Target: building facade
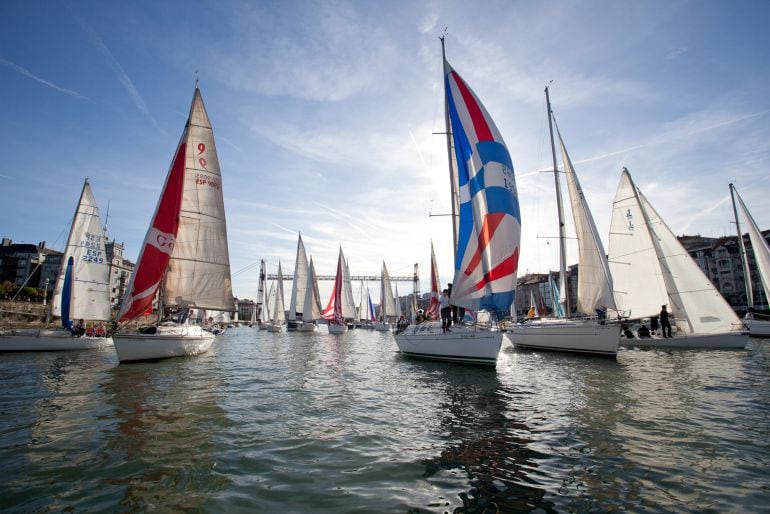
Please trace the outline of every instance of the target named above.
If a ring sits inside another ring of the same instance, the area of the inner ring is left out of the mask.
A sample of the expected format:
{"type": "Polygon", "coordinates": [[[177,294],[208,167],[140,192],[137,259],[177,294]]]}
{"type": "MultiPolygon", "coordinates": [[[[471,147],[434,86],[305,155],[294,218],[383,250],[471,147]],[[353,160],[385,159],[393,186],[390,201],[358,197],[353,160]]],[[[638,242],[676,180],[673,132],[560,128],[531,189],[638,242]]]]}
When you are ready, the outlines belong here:
{"type": "Polygon", "coordinates": [[[107,241],[105,245],[106,254],[109,265],[110,295],[110,303],[113,310],[118,310],[122,298],[128,285],[135,266],[134,263],[128,260],[123,257],[124,246],[123,243],[117,243],[114,241],[107,241]]]}
{"type": "Polygon", "coordinates": [[[3,238],[0,247],[0,282],[10,282],[18,286],[39,287],[51,291],[55,285],[56,279],[61,269],[62,253],[45,247],[45,241],[36,244],[14,244],[10,238],[3,238]]]}

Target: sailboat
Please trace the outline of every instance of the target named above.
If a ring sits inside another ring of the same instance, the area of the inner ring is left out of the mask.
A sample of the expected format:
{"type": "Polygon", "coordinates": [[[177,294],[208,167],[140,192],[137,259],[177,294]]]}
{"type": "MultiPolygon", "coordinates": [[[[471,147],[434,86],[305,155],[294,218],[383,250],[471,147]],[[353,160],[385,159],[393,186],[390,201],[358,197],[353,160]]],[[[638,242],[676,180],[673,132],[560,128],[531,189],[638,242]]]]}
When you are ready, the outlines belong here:
{"type": "Polygon", "coordinates": [[[439,290],[439,278],[433,242],[431,240],[431,272],[430,276],[431,278],[430,301],[429,306],[425,314],[425,319],[430,320],[438,320],[440,317],[439,290]]]}
{"type": "Polygon", "coordinates": [[[743,320],[752,337],[770,337],[770,320],[756,318],[754,313],[753,288],[747,253],[744,243],[736,203],[736,199],[745,220],[761,284],[766,294],[770,289],[770,248],[760,230],[733,184],[729,184],[740,248],[741,259],[744,267],[748,311],[743,320]]]}
{"type": "Polygon", "coordinates": [[[297,321],[303,321],[303,310],[307,288],[307,278],[309,266],[307,257],[301,235],[300,233],[298,240],[291,294],[289,309],[287,317],[287,331],[293,331],[297,330],[297,321]]]}
{"type": "Polygon", "coordinates": [[[260,330],[266,330],[269,323],[269,316],[268,297],[269,293],[266,282],[266,266],[263,258],[260,262],[260,270],[258,286],[258,304],[259,310],[257,320],[260,330]]]}
{"type": "Polygon", "coordinates": [[[357,323],[354,324],[355,328],[368,329],[373,329],[373,324],[376,320],[373,307],[370,296],[368,287],[362,279],[360,284],[359,295],[359,307],[357,308],[358,316],[357,323]]]}
{"type": "Polygon", "coordinates": [[[546,318],[515,324],[510,328],[512,342],[515,346],[538,350],[564,351],[609,356],[616,356],[620,340],[620,323],[608,323],[603,319],[606,312],[616,312],[612,289],[612,281],[606,255],[584,194],[560,133],[557,129],[579,251],[578,260],[579,267],[578,284],[578,311],[591,316],[600,311],[602,319],[571,319],[569,296],[566,290],[566,236],[560,180],[557,164],[553,128],[554,117],[551,108],[548,86],[545,92],[550,131],[559,227],[560,270],[559,275],[560,290],[559,295],[563,310],[563,317],[546,318]]]}
{"type": "Polygon", "coordinates": [[[296,321],[296,330],[302,332],[314,332],[317,328],[316,320],[321,318],[321,306],[316,273],[314,266],[312,256],[309,261],[305,291],[305,295],[302,313],[302,320],[296,321]]]}
{"type": "Polygon", "coordinates": [[[104,232],[100,220],[99,211],[88,180],[85,179],[78,204],[75,211],[50,306],[50,314],[61,317],[61,329],[34,329],[16,330],[7,335],[0,336],[0,351],[44,351],[90,349],[112,346],[113,338],[104,336],[96,337],[89,336],[73,337],[71,330],[73,320],[82,320],[102,322],[109,321],[111,317],[111,308],[109,294],[109,264],[106,257],[104,232]]]}
{"type": "Polygon", "coordinates": [[[384,260],[381,272],[380,305],[379,319],[373,325],[375,330],[380,331],[387,331],[391,329],[391,324],[389,320],[396,316],[396,307],[388,271],[384,260]]]}
{"type": "Polygon", "coordinates": [[[342,247],[340,247],[340,252],[337,258],[337,271],[334,275],[334,285],[332,285],[332,293],[322,315],[329,323],[329,334],[341,334],[348,331],[348,327],[345,323],[345,315],[344,311],[345,303],[343,299],[343,291],[345,288],[345,270],[346,268],[345,257],[342,252],[342,247]]]}
{"type": "Polygon", "coordinates": [[[270,287],[265,289],[265,293],[263,303],[263,309],[261,313],[261,321],[260,330],[266,330],[270,327],[271,323],[271,319],[272,307],[275,301],[275,286],[274,282],[271,282],[270,287]]]}
{"type": "Polygon", "coordinates": [[[196,81],[190,112],[140,253],[137,266],[125,294],[118,317],[124,325],[151,310],[158,292],[158,324],[135,331],[122,330],[114,336],[116,351],[121,362],[196,355],[207,352],[215,337],[201,326],[187,323],[187,315],[191,308],[235,312],[235,306],[232,292],[221,176],[212,128],[196,81]],[[177,321],[162,321],[166,309],[178,312],[177,321]]]}
{"type": "Polygon", "coordinates": [[[628,170],[624,167],[614,201],[610,230],[609,259],[617,308],[625,312],[630,320],[658,316],[662,305],[669,305],[677,328],[673,338],[662,338],[660,334],[649,337],[624,340],[623,345],[699,348],[744,348],[749,336],[743,332],[743,323],[694,261],[647,199],[635,185],[628,170]]]}
{"type": "MultiPolygon", "coordinates": [[[[509,152],[493,120],[472,90],[445,59],[444,38],[441,38],[445,100],[444,105],[449,167],[453,227],[454,271],[452,302],[456,306],[476,311],[483,310],[499,313],[510,309],[515,295],[521,225],[514,171],[509,152]]],[[[408,327],[394,336],[399,350],[404,356],[437,360],[489,365],[496,365],[503,336],[496,325],[482,326],[454,325],[451,332],[443,333],[440,322],[426,322],[408,327]]]]}
{"type": "Polygon", "coordinates": [[[271,318],[267,330],[273,333],[278,333],[282,331],[283,324],[286,320],[282,272],[280,263],[279,261],[275,285],[275,296],[272,300],[271,305],[271,318]]]}

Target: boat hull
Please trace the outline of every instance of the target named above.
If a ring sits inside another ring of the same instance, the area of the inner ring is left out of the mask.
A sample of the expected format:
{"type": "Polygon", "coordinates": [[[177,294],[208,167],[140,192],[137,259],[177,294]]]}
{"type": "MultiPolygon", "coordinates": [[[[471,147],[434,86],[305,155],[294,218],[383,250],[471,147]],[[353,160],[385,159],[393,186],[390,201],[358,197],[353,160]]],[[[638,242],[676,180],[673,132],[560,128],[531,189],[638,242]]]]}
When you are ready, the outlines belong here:
{"type": "Polygon", "coordinates": [[[120,362],[155,360],[177,357],[192,356],[202,354],[208,351],[215,338],[214,334],[203,330],[197,326],[182,326],[158,326],[156,332],[151,334],[137,333],[114,334],[113,338],[116,351],[120,362]]]}
{"type": "Polygon", "coordinates": [[[536,350],[559,351],[608,356],[616,356],[620,340],[620,324],[600,324],[596,322],[584,322],[565,320],[557,321],[533,321],[517,324],[509,329],[511,341],[517,347],[536,350]]]}
{"type": "Polygon", "coordinates": [[[282,325],[276,325],[272,324],[267,327],[268,332],[273,333],[278,333],[282,332],[282,325]]]}
{"type": "Polygon", "coordinates": [[[309,332],[313,332],[317,330],[317,325],[312,322],[304,322],[300,321],[296,323],[295,331],[299,332],[303,332],[307,333],[309,332]]]}
{"type": "Polygon", "coordinates": [[[659,334],[650,337],[629,339],[625,338],[621,338],[621,346],[626,347],[653,347],[676,348],[710,349],[731,348],[745,348],[748,342],[749,334],[737,331],[713,334],[683,334],[679,333],[672,337],[668,338],[664,338],[659,334]]]}
{"type": "Polygon", "coordinates": [[[770,337],[770,321],[765,320],[751,319],[744,319],[743,321],[749,331],[751,337],[770,337]]]}
{"type": "Polygon", "coordinates": [[[331,324],[332,323],[328,324],[328,330],[330,334],[341,334],[347,332],[348,328],[346,325],[341,325],[331,324]]]}
{"type": "Polygon", "coordinates": [[[495,366],[502,342],[503,332],[497,331],[480,329],[455,325],[450,332],[443,333],[439,323],[424,323],[408,326],[405,330],[395,335],[396,343],[400,352],[409,357],[432,360],[495,366]]]}
{"type": "Polygon", "coordinates": [[[9,334],[0,335],[0,351],[5,352],[28,351],[56,351],[79,350],[99,349],[113,346],[113,339],[109,337],[73,337],[68,331],[62,330],[31,330],[15,331],[9,334]]]}

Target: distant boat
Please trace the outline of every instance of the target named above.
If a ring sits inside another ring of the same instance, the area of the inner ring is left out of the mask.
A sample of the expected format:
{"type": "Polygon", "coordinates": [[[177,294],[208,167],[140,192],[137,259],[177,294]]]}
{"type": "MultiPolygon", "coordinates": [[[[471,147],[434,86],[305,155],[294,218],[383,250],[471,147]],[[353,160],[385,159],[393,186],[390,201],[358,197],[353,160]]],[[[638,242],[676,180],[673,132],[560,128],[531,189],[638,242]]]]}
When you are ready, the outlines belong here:
{"type": "Polygon", "coordinates": [[[612,290],[612,281],[605,251],[579,181],[560,133],[557,129],[579,251],[578,260],[579,267],[578,282],[578,311],[586,315],[595,317],[597,312],[602,312],[602,319],[570,318],[571,312],[566,289],[566,236],[560,180],[557,163],[553,129],[554,118],[551,108],[548,87],[545,92],[551,140],[558,218],[560,259],[559,288],[553,287],[560,301],[554,302],[555,317],[537,319],[515,324],[510,329],[512,342],[515,346],[538,350],[561,351],[611,356],[616,356],[620,340],[621,325],[617,323],[607,323],[604,319],[606,312],[617,313],[612,290]]]}
{"type": "MultiPolygon", "coordinates": [[[[495,321],[499,312],[509,311],[514,299],[521,227],[513,166],[506,146],[495,124],[482,104],[465,82],[444,58],[444,39],[441,37],[444,71],[445,119],[450,177],[454,247],[454,277],[451,301],[454,305],[475,311],[492,311],[495,321]]],[[[398,350],[406,356],[427,359],[489,365],[496,365],[503,336],[495,323],[485,327],[480,326],[454,325],[450,332],[442,333],[440,322],[425,322],[409,326],[395,335],[398,350]]]]}
{"type": "Polygon", "coordinates": [[[770,249],[760,230],[733,184],[729,184],[740,248],[741,259],[744,267],[745,280],[747,296],[748,311],[743,320],[752,337],[770,337],[770,320],[764,319],[757,319],[754,310],[752,279],[748,262],[747,254],[743,239],[736,203],[736,199],[745,220],[760,280],[766,296],[770,290],[770,249]]]}
{"type": "Polygon", "coordinates": [[[104,232],[100,220],[98,208],[89,183],[86,178],[75,211],[50,306],[50,313],[61,318],[61,329],[30,329],[14,330],[10,334],[0,335],[0,351],[46,351],[92,349],[110,346],[114,343],[111,337],[73,336],[70,330],[74,320],[105,322],[111,319],[111,311],[109,287],[109,264],[106,257],[104,232]]]}
{"type": "Polygon", "coordinates": [[[376,318],[373,305],[370,298],[368,286],[362,280],[360,284],[359,295],[359,300],[357,309],[358,319],[356,323],[354,323],[355,328],[366,329],[373,329],[373,324],[376,320],[376,318]]]}
{"type": "Polygon", "coordinates": [[[346,332],[348,328],[345,320],[355,318],[355,306],[347,304],[345,291],[350,281],[349,274],[342,249],[340,246],[337,268],[330,298],[328,303],[321,316],[328,321],[328,332],[337,334],[346,332]]]}
{"type": "Polygon", "coordinates": [[[302,238],[300,233],[298,240],[291,294],[290,299],[289,310],[287,316],[287,331],[293,331],[297,330],[297,322],[303,320],[303,310],[307,288],[307,278],[309,265],[302,238]]]}
{"type": "Polygon", "coordinates": [[[700,348],[744,348],[749,336],[743,332],[744,326],[733,310],[691,257],[647,199],[635,185],[628,170],[623,168],[614,202],[610,230],[609,261],[617,307],[632,320],[658,316],[662,305],[668,305],[676,327],[675,337],[663,338],[660,333],[650,337],[623,339],[623,346],[654,346],[700,348]]]}
{"type": "Polygon", "coordinates": [[[296,330],[302,332],[314,332],[317,328],[316,320],[321,319],[321,309],[320,298],[317,281],[317,277],[312,257],[309,262],[306,282],[304,303],[302,311],[302,320],[296,321],[296,330]]]}
{"type": "Polygon", "coordinates": [[[439,278],[433,242],[431,240],[431,283],[429,307],[425,313],[425,318],[428,320],[436,320],[440,319],[439,292],[439,278]]]}
{"type": "Polygon", "coordinates": [[[266,282],[266,272],[265,261],[261,259],[260,266],[260,272],[258,285],[259,307],[259,311],[257,319],[260,330],[266,330],[269,323],[269,291],[266,282]]]}
{"type": "Polygon", "coordinates": [[[383,261],[381,276],[380,310],[378,319],[373,325],[374,329],[380,331],[387,331],[391,329],[391,325],[390,320],[396,316],[396,307],[388,271],[385,262],[383,261]]]}
{"type": "Polygon", "coordinates": [[[125,294],[118,317],[120,322],[126,323],[137,318],[152,309],[156,293],[160,290],[158,301],[158,324],[138,331],[122,331],[113,336],[119,361],[123,362],[195,355],[207,352],[215,337],[200,325],[187,324],[189,311],[194,308],[232,312],[236,311],[232,292],[226,226],[221,177],[212,128],[198,87],[196,83],[189,115],[139,256],[138,263],[125,294]],[[165,310],[176,311],[176,321],[164,321],[165,310]]]}
{"type": "Polygon", "coordinates": [[[283,280],[281,265],[279,261],[275,287],[275,295],[271,307],[272,308],[270,322],[267,329],[269,332],[278,333],[282,331],[282,328],[286,320],[284,299],[283,280]]]}

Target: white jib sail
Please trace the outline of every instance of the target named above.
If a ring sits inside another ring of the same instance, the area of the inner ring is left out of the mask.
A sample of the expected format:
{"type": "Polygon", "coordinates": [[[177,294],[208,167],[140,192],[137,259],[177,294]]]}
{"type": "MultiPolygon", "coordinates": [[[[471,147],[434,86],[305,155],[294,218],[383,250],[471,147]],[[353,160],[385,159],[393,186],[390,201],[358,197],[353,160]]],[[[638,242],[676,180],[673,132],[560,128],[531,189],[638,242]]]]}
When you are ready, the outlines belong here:
{"type": "Polygon", "coordinates": [[[184,189],[177,237],[165,279],[164,301],[167,306],[193,307],[229,311],[236,311],[232,291],[221,174],[212,129],[199,89],[196,87],[190,113],[190,123],[187,142],[184,189]]]}
{"type": "Polygon", "coordinates": [[[650,227],[656,237],[655,241],[658,252],[658,256],[668,289],[674,315],[677,319],[677,327],[688,333],[708,334],[728,332],[741,323],[738,317],[719,291],[717,290],[641,192],[638,193],[650,223],[650,227]]]}
{"type": "Polygon", "coordinates": [[[283,280],[280,262],[279,261],[276,283],[276,288],[275,301],[273,305],[272,322],[275,325],[280,325],[286,320],[284,299],[283,280]]]}
{"type": "Polygon", "coordinates": [[[308,261],[301,235],[299,235],[297,250],[290,302],[287,318],[293,321],[299,318],[304,320],[303,314],[304,312],[305,299],[307,292],[308,261]]]}
{"type": "MultiPolygon", "coordinates": [[[[734,190],[736,196],[740,207],[747,222],[747,228],[756,264],[764,290],[766,295],[770,294],[770,248],[767,243],[755,221],[749,212],[740,195],[734,190]]],[[[751,280],[748,276],[746,279],[751,280]]]]}
{"type": "Polygon", "coordinates": [[[316,274],[312,258],[311,256],[307,274],[305,299],[302,311],[303,315],[302,317],[303,321],[311,321],[321,319],[322,308],[321,306],[316,274]]]}
{"type": "Polygon", "coordinates": [[[342,315],[344,319],[355,319],[356,313],[355,301],[352,289],[351,277],[347,260],[343,260],[342,273],[342,288],[341,296],[342,298],[342,315]]]}
{"type": "Polygon", "coordinates": [[[70,312],[70,319],[80,319],[106,321],[111,318],[111,309],[109,297],[109,264],[106,257],[104,232],[100,220],[98,207],[87,179],[83,187],[80,198],[72,223],[59,274],[57,278],[52,299],[52,314],[61,317],[61,303],[65,272],[69,258],[73,257],[72,282],[72,300],[70,312]]]}
{"type": "Polygon", "coordinates": [[[383,322],[387,321],[388,317],[396,316],[396,308],[392,289],[388,271],[385,262],[383,261],[381,276],[380,316],[383,322]]]}

